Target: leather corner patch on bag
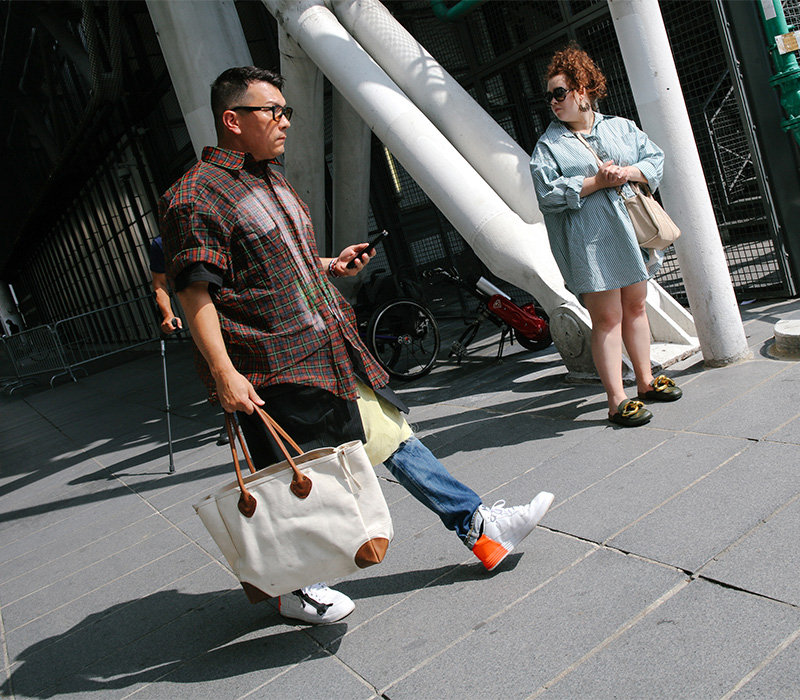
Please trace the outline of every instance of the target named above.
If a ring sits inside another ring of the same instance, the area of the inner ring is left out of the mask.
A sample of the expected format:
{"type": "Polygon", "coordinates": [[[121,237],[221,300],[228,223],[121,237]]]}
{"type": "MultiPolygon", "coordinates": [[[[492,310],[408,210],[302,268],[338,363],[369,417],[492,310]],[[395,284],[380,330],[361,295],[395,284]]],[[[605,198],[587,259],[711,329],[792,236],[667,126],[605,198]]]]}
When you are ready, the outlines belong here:
{"type": "Polygon", "coordinates": [[[381,562],[384,558],[389,545],[389,540],[385,538],[372,538],[363,544],[356,553],[355,558],[355,562],[358,567],[362,569],[372,566],[381,562]]]}

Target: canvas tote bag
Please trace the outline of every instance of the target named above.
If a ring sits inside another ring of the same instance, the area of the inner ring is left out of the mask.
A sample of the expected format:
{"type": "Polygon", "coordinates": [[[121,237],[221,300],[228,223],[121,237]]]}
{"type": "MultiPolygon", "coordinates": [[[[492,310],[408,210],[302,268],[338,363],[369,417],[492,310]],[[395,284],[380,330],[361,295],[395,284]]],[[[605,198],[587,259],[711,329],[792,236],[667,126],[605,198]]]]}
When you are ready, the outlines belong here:
{"type": "Polygon", "coordinates": [[[336,447],[320,448],[304,453],[268,414],[256,406],[257,413],[265,423],[286,457],[285,461],[256,471],[234,418],[226,413],[226,424],[237,479],[193,506],[222,552],[252,603],[291,592],[314,583],[348,575],[382,561],[393,535],[391,516],[377,478],[360,441],[352,441],[336,447]],[[239,439],[250,473],[243,477],[234,438],[239,439]],[[284,442],[288,443],[300,456],[291,457],[284,442]]]}
{"type": "MultiPolygon", "coordinates": [[[[680,235],[680,230],[661,206],[654,198],[647,185],[642,183],[628,182],[635,193],[633,197],[624,197],[622,193],[622,187],[616,189],[622,199],[632,223],[639,247],[651,249],[663,250],[673,243],[680,235]]],[[[592,152],[598,164],[602,166],[602,161],[589,143],[581,133],[576,131],[576,135],[586,148],[592,152]]]]}

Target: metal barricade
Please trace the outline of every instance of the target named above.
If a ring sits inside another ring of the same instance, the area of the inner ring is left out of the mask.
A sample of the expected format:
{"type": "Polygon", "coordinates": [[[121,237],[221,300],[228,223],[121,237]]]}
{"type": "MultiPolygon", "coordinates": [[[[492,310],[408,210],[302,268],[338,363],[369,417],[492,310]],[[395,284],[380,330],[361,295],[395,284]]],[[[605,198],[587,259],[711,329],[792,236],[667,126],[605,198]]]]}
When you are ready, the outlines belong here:
{"type": "Polygon", "coordinates": [[[51,383],[56,376],[68,374],[74,379],[71,369],[68,365],[58,338],[51,326],[39,326],[3,338],[3,345],[10,361],[15,376],[4,382],[6,393],[11,394],[16,389],[29,384],[35,384],[34,375],[52,373],[51,383]]]}
{"type": "Polygon", "coordinates": [[[52,377],[51,382],[57,377],[67,373],[72,374],[72,370],[93,361],[155,341],[158,335],[153,320],[153,303],[151,294],[116,304],[58,321],[52,327],[60,345],[65,359],[66,371],[52,377]]]}
{"type": "Polygon", "coordinates": [[[8,394],[23,386],[36,383],[34,376],[50,374],[50,387],[58,377],[67,376],[76,381],[75,371],[85,371],[83,366],[90,362],[158,340],[158,332],[154,322],[151,294],[132,299],[58,321],[53,324],[39,326],[2,338],[2,344],[11,364],[13,376],[3,377],[3,387],[8,394]]]}
{"type": "MultiPolygon", "coordinates": [[[[50,387],[59,376],[69,375],[76,382],[75,371],[85,371],[82,366],[93,361],[158,340],[158,330],[154,320],[152,295],[147,295],[61,320],[51,325],[44,325],[0,338],[0,384],[9,395],[18,388],[36,383],[34,376],[51,373],[50,387]]],[[[175,472],[168,386],[165,342],[162,336],[160,340],[164,384],[166,420],[169,450],[169,473],[175,472]]]]}

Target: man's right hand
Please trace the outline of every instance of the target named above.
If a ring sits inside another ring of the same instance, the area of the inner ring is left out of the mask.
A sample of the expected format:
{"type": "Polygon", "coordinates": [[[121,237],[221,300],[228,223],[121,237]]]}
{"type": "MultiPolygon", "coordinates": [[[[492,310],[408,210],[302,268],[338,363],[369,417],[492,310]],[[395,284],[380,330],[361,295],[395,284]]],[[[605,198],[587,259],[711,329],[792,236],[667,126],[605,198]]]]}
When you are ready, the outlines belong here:
{"type": "Polygon", "coordinates": [[[182,329],[182,323],[181,319],[173,315],[164,317],[160,325],[161,332],[168,335],[174,332],[174,331],[182,329]]]}
{"type": "Polygon", "coordinates": [[[217,393],[222,407],[226,412],[242,411],[248,414],[252,414],[254,410],[254,405],[263,406],[265,402],[261,399],[248,379],[233,369],[231,369],[215,377],[217,393]]]}

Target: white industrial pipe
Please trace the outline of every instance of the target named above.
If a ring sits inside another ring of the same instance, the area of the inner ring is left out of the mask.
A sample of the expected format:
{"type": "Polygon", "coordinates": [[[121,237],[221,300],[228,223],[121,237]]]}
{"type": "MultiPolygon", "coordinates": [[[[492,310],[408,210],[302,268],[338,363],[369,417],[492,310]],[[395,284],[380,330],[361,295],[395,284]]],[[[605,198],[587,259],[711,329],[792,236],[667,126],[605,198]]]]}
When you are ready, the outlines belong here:
{"type": "Polygon", "coordinates": [[[503,278],[532,293],[550,315],[554,339],[569,369],[579,372],[593,372],[589,346],[590,329],[588,315],[566,288],[550,251],[544,224],[524,224],[463,157],[354,40],[327,8],[314,0],[263,0],[267,7],[299,45],[325,73],[335,88],[344,95],[361,117],[425,191],[481,259],[492,270],[500,270],[503,278]],[[560,316],[569,318],[569,347],[562,347],[559,335],[560,316]]]}
{"type": "Polygon", "coordinates": [[[179,2],[167,2],[163,0],[147,0],[147,8],[156,31],[161,48],[196,155],[199,159],[204,146],[217,144],[217,140],[209,100],[210,85],[219,74],[233,66],[250,65],[252,60],[233,0],[219,0],[213,3],[202,0],[183,0],[179,2]]]}
{"type": "MultiPolygon", "coordinates": [[[[341,22],[370,55],[403,90],[514,211],[527,223],[538,223],[544,220],[539,210],[529,168],[530,156],[473,99],[393,17],[378,0],[330,0],[331,7],[341,22]]],[[[664,366],[684,356],[688,345],[693,353],[697,348],[692,318],[659,285],[650,281],[647,300],[649,316],[654,339],[651,349],[654,365],[664,366]],[[676,357],[674,343],[682,347],[676,357]]],[[[491,268],[498,276],[505,278],[504,268],[491,268]]]]}
{"type": "Polygon", "coordinates": [[[295,109],[291,122],[289,137],[286,142],[285,173],[287,178],[309,209],[315,232],[317,246],[324,256],[326,252],[325,176],[323,165],[325,156],[324,105],[324,86],[322,73],[316,65],[284,30],[279,29],[279,47],[281,55],[281,71],[286,80],[283,94],[287,104],[295,109]]]}
{"type": "Polygon", "coordinates": [[[675,246],[705,363],[710,366],[723,366],[749,357],[750,353],[732,286],[713,210],[669,44],[657,0],[607,0],[644,131],[667,153],[664,176],[660,190],[667,209],[683,233],[675,246]]]}
{"type": "Polygon", "coordinates": [[[332,8],[339,21],[387,74],[410,98],[514,212],[526,223],[541,223],[543,219],[538,207],[529,166],[530,156],[516,142],[436,61],[378,0],[332,0],[332,8]]]}
{"type": "MultiPolygon", "coordinates": [[[[336,254],[349,245],[366,241],[369,215],[371,131],[349,103],[338,91],[334,90],[332,102],[333,124],[332,154],[333,176],[333,221],[332,254],[336,254]]],[[[358,289],[364,283],[364,275],[356,277],[344,277],[336,280],[335,284],[348,300],[353,301],[358,289]]]]}

